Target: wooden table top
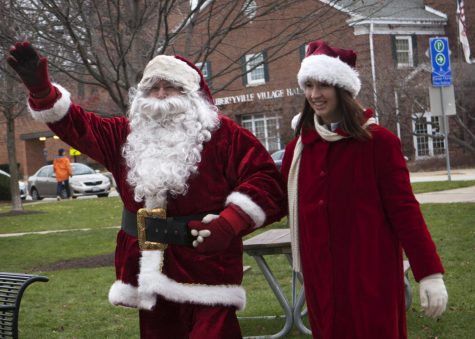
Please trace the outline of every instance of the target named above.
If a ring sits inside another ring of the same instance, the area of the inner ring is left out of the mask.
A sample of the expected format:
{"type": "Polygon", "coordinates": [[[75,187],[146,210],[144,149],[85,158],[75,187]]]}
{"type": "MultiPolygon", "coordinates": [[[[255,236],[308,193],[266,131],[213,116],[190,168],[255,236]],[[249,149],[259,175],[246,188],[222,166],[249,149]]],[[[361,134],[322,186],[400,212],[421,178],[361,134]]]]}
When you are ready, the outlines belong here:
{"type": "Polygon", "coordinates": [[[244,247],[244,251],[251,255],[260,254],[275,254],[290,253],[290,231],[287,227],[286,229],[271,229],[244,241],[243,243],[244,247]]]}

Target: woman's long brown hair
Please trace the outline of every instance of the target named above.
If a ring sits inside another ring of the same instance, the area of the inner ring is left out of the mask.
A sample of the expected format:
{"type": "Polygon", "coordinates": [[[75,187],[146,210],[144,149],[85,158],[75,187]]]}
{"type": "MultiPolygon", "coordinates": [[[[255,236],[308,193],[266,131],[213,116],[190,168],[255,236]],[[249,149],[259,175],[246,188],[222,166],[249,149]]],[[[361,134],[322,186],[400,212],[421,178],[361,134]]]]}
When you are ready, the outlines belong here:
{"type": "MultiPolygon", "coordinates": [[[[364,113],[364,110],[358,102],[353,98],[349,92],[339,87],[335,86],[336,94],[337,92],[338,105],[337,109],[341,112],[342,118],[340,126],[341,129],[355,139],[362,140],[371,138],[371,134],[368,130],[363,128],[362,125],[366,120],[364,113]]],[[[302,113],[296,128],[295,135],[299,136],[303,127],[315,129],[313,117],[315,113],[313,109],[306,98],[305,101],[302,113]]]]}

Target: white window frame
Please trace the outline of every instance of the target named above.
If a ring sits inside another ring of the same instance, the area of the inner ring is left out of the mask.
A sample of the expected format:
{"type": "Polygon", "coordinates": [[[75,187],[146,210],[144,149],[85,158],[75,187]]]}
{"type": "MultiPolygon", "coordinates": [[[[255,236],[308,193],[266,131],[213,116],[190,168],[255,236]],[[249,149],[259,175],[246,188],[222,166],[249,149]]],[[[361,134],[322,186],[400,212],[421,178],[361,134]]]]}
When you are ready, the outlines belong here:
{"type": "Polygon", "coordinates": [[[249,19],[253,19],[256,15],[257,7],[256,1],[254,0],[246,0],[243,5],[242,10],[245,16],[249,18],[249,19]]]}
{"type": "Polygon", "coordinates": [[[195,64],[196,67],[201,70],[202,73],[204,78],[207,80],[209,80],[209,62],[204,62],[206,63],[200,62],[195,64]],[[203,66],[204,63],[204,68],[203,66]]]}
{"type": "MultiPolygon", "coordinates": [[[[413,135],[413,143],[415,151],[415,159],[418,160],[428,159],[434,157],[445,157],[445,152],[446,148],[445,139],[435,139],[428,136],[425,137],[413,135]],[[428,154],[419,155],[419,138],[425,138],[428,146],[428,154]],[[443,148],[437,147],[442,141],[443,148]]],[[[430,112],[426,112],[424,113],[418,113],[413,116],[412,126],[413,132],[416,132],[416,123],[421,120],[426,123],[427,133],[429,135],[435,135],[440,133],[441,122],[442,116],[435,116],[430,112]],[[433,124],[433,118],[438,118],[439,128],[434,128],[433,124]],[[422,117],[417,121],[417,115],[422,117]]]]}
{"type": "Polygon", "coordinates": [[[264,84],[266,81],[265,76],[264,53],[257,53],[255,54],[249,54],[245,56],[246,68],[246,77],[248,86],[254,86],[264,84]],[[262,72],[262,76],[255,79],[252,77],[261,72],[262,72]],[[253,68],[256,62],[262,62],[258,67],[253,68]]]}
{"type": "Polygon", "coordinates": [[[395,47],[394,45],[396,58],[397,68],[405,68],[414,67],[414,54],[412,40],[412,36],[395,36],[395,47]],[[404,40],[408,42],[408,50],[398,50],[397,47],[397,41],[400,40],[404,40]],[[399,60],[398,53],[407,53],[408,57],[408,62],[403,62],[399,60]]]}
{"type": "Polygon", "coordinates": [[[271,153],[282,148],[282,144],[281,142],[279,116],[277,113],[272,113],[269,112],[265,113],[260,113],[245,115],[241,116],[241,125],[245,128],[252,132],[261,142],[267,150],[271,153]],[[258,122],[264,122],[264,135],[262,136],[257,135],[257,128],[256,126],[258,122]],[[268,127],[268,122],[272,120],[275,124],[275,135],[271,135],[271,131],[268,127]]]}

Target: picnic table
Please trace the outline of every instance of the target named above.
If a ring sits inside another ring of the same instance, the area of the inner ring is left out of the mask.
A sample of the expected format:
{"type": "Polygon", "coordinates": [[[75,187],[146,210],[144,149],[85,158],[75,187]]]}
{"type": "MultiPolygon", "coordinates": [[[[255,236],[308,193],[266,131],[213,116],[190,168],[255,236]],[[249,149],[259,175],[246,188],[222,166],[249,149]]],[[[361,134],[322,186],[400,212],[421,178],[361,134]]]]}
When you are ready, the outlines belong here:
{"type": "Polygon", "coordinates": [[[304,289],[302,283],[302,276],[292,270],[292,299],[289,301],[284,293],[281,286],[266,261],[265,256],[272,255],[285,255],[290,265],[292,264],[290,241],[290,233],[289,229],[272,229],[244,241],[244,251],[249,255],[253,257],[264,276],[282,308],[285,316],[285,322],[283,328],[278,332],[272,335],[266,335],[265,338],[280,338],[288,334],[294,325],[297,327],[300,332],[311,335],[311,331],[306,327],[302,320],[302,311],[305,301],[304,289]],[[301,286],[297,295],[297,278],[301,286]]]}

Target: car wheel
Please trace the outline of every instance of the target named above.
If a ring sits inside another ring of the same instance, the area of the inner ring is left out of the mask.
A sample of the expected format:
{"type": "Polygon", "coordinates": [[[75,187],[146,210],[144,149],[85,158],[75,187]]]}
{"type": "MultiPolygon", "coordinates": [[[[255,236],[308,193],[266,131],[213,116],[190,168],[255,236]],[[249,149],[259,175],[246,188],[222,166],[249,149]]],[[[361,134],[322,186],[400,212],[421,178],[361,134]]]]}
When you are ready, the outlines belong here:
{"type": "Polygon", "coordinates": [[[44,198],[40,197],[39,193],[36,188],[32,188],[31,190],[31,194],[32,200],[41,200],[44,198]]]}
{"type": "Polygon", "coordinates": [[[109,195],[109,193],[105,193],[101,194],[96,195],[101,198],[104,197],[108,197],[109,195]]]}

